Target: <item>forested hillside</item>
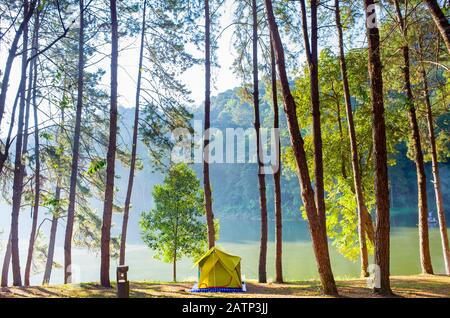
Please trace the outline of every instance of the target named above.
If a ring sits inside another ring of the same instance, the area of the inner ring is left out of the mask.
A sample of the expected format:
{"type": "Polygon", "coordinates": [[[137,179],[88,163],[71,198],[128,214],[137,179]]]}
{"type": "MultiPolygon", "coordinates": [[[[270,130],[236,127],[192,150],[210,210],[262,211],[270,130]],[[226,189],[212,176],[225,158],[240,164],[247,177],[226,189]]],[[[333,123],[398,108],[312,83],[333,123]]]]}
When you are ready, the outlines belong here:
{"type": "MultiPolygon", "coordinates": [[[[257,180],[253,177],[257,168],[257,164],[211,164],[212,186],[218,190],[213,191],[214,206],[218,216],[228,218],[259,218],[259,206],[257,180]]],[[[416,226],[417,221],[417,192],[413,191],[416,186],[416,179],[414,162],[406,157],[407,143],[403,141],[395,145],[396,151],[390,155],[389,177],[390,177],[392,217],[394,225],[416,226]]],[[[212,99],[211,115],[213,119],[211,123],[212,127],[223,129],[230,127],[250,128],[253,124],[252,106],[245,101],[240,88],[225,91],[212,99]]],[[[282,175],[283,216],[288,219],[298,217],[302,200],[298,197],[299,185],[292,172],[285,169],[282,175]]],[[[450,163],[443,161],[440,169],[442,176],[443,198],[446,205],[450,203],[450,173],[450,163]]],[[[267,99],[261,99],[261,113],[262,121],[270,128],[270,121],[273,115],[267,99]]],[[[436,120],[440,131],[449,131],[449,114],[444,114],[436,120]]],[[[432,185],[430,180],[430,186],[426,189],[429,198],[430,210],[436,217],[436,210],[432,185]]],[[[273,202],[273,182],[268,179],[268,201],[273,202]]],[[[198,107],[194,113],[194,118],[201,119],[203,115],[202,108],[198,107]]],[[[432,181],[431,170],[431,163],[427,162],[426,167],[427,177],[432,181]]],[[[282,127],[286,128],[286,118],[281,115],[282,127]]],[[[194,165],[200,179],[201,177],[201,168],[194,165]]],[[[273,205],[269,205],[270,216],[273,220],[273,205]]],[[[283,142],[284,146],[288,146],[289,140],[284,137],[283,142]]],[[[265,89],[260,87],[261,94],[265,96],[265,89]]]]}

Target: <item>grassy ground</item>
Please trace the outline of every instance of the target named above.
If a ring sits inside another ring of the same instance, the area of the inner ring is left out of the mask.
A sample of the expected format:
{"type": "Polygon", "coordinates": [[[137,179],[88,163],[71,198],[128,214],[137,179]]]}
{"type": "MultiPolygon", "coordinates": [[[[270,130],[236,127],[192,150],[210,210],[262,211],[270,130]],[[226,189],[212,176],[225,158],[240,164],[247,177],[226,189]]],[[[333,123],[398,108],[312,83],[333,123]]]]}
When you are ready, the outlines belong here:
{"type": "MultiPolygon", "coordinates": [[[[283,284],[270,283],[265,285],[254,282],[247,282],[247,293],[226,294],[191,293],[187,290],[192,287],[193,283],[186,282],[178,283],[134,282],[130,283],[130,297],[137,297],[237,297],[241,298],[252,297],[256,298],[261,297],[322,297],[319,281],[302,281],[283,284]]],[[[93,283],[86,283],[79,285],[72,285],[40,286],[24,288],[0,288],[0,298],[5,297],[93,297],[116,297],[115,288],[103,288],[93,283]]],[[[450,297],[450,276],[443,276],[415,275],[417,276],[396,276],[391,278],[392,288],[397,297],[450,297]]],[[[366,286],[366,281],[359,279],[337,280],[339,291],[341,297],[377,297],[366,286]]]]}

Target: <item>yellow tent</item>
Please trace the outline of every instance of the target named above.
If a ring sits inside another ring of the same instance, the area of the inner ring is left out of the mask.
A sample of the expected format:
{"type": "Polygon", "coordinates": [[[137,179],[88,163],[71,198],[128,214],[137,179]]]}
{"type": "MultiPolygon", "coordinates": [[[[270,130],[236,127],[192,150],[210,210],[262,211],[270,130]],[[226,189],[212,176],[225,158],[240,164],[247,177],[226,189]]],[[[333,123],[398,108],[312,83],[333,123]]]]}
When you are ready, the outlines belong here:
{"type": "Polygon", "coordinates": [[[199,278],[198,287],[199,289],[214,288],[242,288],[241,273],[240,264],[241,258],[224,252],[215,247],[213,247],[200,258],[195,264],[199,266],[199,278]]]}

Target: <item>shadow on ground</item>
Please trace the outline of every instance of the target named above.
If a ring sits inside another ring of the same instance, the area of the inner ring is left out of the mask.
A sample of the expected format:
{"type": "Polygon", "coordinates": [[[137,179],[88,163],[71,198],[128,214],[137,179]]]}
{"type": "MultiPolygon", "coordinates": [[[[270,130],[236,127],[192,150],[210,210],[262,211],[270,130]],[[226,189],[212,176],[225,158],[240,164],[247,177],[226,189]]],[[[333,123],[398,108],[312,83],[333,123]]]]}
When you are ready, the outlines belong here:
{"type": "MultiPolygon", "coordinates": [[[[312,281],[290,282],[283,284],[272,283],[262,284],[253,281],[247,282],[247,292],[243,293],[192,293],[188,290],[193,286],[192,282],[173,283],[159,282],[143,282],[130,282],[130,297],[138,298],[159,297],[208,298],[227,297],[234,298],[279,298],[302,297],[326,297],[321,293],[320,281],[312,281]]],[[[111,288],[105,288],[95,283],[83,283],[78,285],[66,285],[23,287],[5,287],[0,289],[0,298],[52,298],[59,297],[106,298],[116,297],[116,289],[114,283],[111,288]]],[[[391,285],[394,293],[393,297],[413,298],[418,297],[450,297],[450,276],[438,275],[416,275],[414,276],[396,276],[391,278],[391,285]]],[[[362,297],[367,298],[380,296],[373,293],[371,289],[367,287],[365,279],[354,279],[352,280],[337,280],[340,297],[351,298],[362,297]]]]}

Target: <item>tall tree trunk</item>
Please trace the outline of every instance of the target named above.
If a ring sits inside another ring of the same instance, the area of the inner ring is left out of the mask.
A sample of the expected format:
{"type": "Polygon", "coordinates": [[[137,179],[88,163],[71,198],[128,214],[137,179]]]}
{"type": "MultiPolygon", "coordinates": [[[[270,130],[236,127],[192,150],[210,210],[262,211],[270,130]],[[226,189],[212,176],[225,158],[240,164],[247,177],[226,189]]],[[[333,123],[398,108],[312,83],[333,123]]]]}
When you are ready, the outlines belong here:
{"type": "MultiPolygon", "coordinates": [[[[47,257],[43,280],[42,285],[49,285],[53,264],[55,247],[56,235],[58,223],[61,213],[61,191],[62,171],[61,162],[59,158],[57,160],[57,173],[55,193],[55,198],[56,206],[52,212],[52,221],[50,233],[47,257]]],[[[61,111],[61,120],[59,124],[59,129],[56,135],[56,144],[60,145],[59,136],[64,133],[63,128],[65,124],[65,114],[63,108],[61,111]]]]}
{"type": "Polygon", "coordinates": [[[449,53],[450,55],[450,26],[448,18],[445,15],[439,6],[437,0],[425,0],[425,4],[426,3],[434,21],[444,41],[446,46],[449,53]]]}
{"type": "Polygon", "coordinates": [[[318,79],[318,35],[317,14],[318,0],[311,0],[310,4],[311,10],[311,38],[308,34],[307,15],[305,1],[301,0],[300,2],[301,6],[302,24],[303,36],[305,44],[305,48],[310,76],[310,93],[312,114],[313,122],[312,126],[313,132],[314,156],[313,164],[314,162],[315,199],[320,225],[320,229],[326,234],[326,219],[325,212],[326,212],[324,196],[325,196],[324,189],[322,141],[321,129],[320,112],[319,82],[318,79]]]}
{"type": "Polygon", "coordinates": [[[0,97],[0,126],[2,121],[5,107],[7,92],[9,85],[9,80],[11,72],[13,62],[18,48],[18,44],[23,32],[28,28],[28,24],[34,12],[37,0],[31,1],[31,5],[28,4],[28,1],[24,1],[24,18],[16,32],[10,48],[6,62],[6,65],[4,70],[4,74],[2,79],[0,97]]]}
{"type": "Polygon", "coordinates": [[[13,129],[15,124],[15,120],[18,102],[21,96],[21,84],[19,84],[19,85],[16,96],[14,102],[11,114],[11,119],[10,123],[7,137],[5,143],[5,148],[2,153],[0,150],[0,175],[3,171],[3,169],[9,156],[9,151],[12,144],[11,140],[12,138],[13,129]]]}
{"type": "MultiPolygon", "coordinates": [[[[424,65],[420,62],[420,73],[424,91],[426,108],[428,132],[431,146],[433,183],[434,187],[435,196],[437,212],[439,223],[440,232],[442,249],[444,261],[445,271],[447,275],[450,275],[450,250],[447,229],[445,213],[442,196],[440,181],[439,167],[433,121],[432,106],[428,86],[427,76],[424,65]]],[[[419,38],[419,53],[421,56],[422,61],[423,59],[421,38],[419,38]]]]}
{"type": "MultiPolygon", "coordinates": [[[[282,215],[281,192],[281,143],[279,137],[276,142],[278,143],[276,159],[277,160],[278,170],[273,174],[274,182],[275,220],[276,225],[275,226],[276,256],[275,261],[276,277],[275,279],[277,283],[283,283],[282,256],[282,215]]],[[[274,129],[279,129],[279,115],[277,91],[277,77],[276,70],[275,55],[272,43],[271,44],[271,76],[272,96],[272,100],[274,115],[274,129]]]]}
{"type": "Polygon", "coordinates": [[[260,250],[259,259],[259,283],[267,283],[266,267],[267,249],[267,238],[268,234],[267,213],[266,190],[264,170],[263,155],[260,132],[259,96],[258,62],[258,21],[256,0],[252,0],[252,11],[253,27],[252,45],[253,49],[252,53],[253,73],[253,93],[254,115],[254,126],[256,133],[257,152],[258,164],[258,173],[259,191],[261,214],[260,250]]]}
{"type": "Polygon", "coordinates": [[[375,177],[374,183],[376,202],[376,211],[377,215],[375,235],[375,263],[379,268],[379,286],[374,286],[374,291],[383,295],[390,295],[392,292],[390,288],[390,221],[389,190],[387,160],[386,133],[384,114],[383,85],[381,57],[380,54],[380,38],[375,10],[374,0],[364,0],[368,45],[370,84],[371,92],[373,124],[372,122],[373,153],[375,177]],[[369,24],[370,21],[375,21],[374,25],[369,24]]]}
{"type": "Polygon", "coordinates": [[[408,113],[410,122],[411,138],[413,144],[414,160],[416,166],[416,170],[418,193],[419,236],[420,248],[420,260],[422,273],[432,274],[433,272],[430,253],[428,227],[428,211],[425,170],[419,130],[410,79],[410,67],[409,46],[407,40],[408,32],[406,19],[408,12],[405,13],[404,19],[400,7],[399,1],[395,0],[394,3],[401,32],[402,32],[404,43],[402,47],[403,59],[404,88],[407,100],[408,113]]]}
{"type": "Polygon", "coordinates": [[[311,184],[304,147],[304,142],[300,132],[296,110],[296,105],[290,90],[288,77],[286,71],[284,52],[277,24],[276,23],[271,0],[265,0],[265,6],[277,63],[284,104],[284,109],[286,114],[290,138],[296,163],[297,172],[301,189],[301,193],[309,224],[309,227],[312,238],[314,251],[320,277],[325,294],[332,295],[337,295],[337,290],[332,271],[331,266],[326,235],[324,230],[322,230],[321,221],[316,208],[313,190],[311,184]]]}
{"type": "Polygon", "coordinates": [[[339,96],[336,102],[337,110],[337,119],[340,141],[339,140],[340,144],[341,164],[341,174],[344,179],[347,179],[346,164],[345,144],[343,131],[340,100],[339,96]]]}
{"type": "Polygon", "coordinates": [[[357,142],[352,110],[350,90],[348,79],[343,39],[343,34],[340,13],[339,0],[335,0],[335,17],[338,34],[339,50],[339,56],[342,80],[343,84],[345,102],[348,128],[351,150],[351,157],[354,186],[358,211],[358,233],[360,249],[361,276],[365,278],[368,274],[368,254],[365,234],[367,225],[365,221],[366,218],[370,218],[370,215],[364,214],[367,210],[365,207],[363,191],[362,189],[361,174],[359,168],[359,160],[357,142]]]}
{"type": "MultiPolygon", "coordinates": [[[[26,95],[25,93],[26,87],[28,48],[28,23],[26,23],[23,30],[23,48],[22,59],[21,84],[21,96],[19,108],[16,142],[15,157],[14,173],[11,220],[11,256],[13,275],[13,286],[21,286],[22,282],[20,266],[19,243],[19,215],[21,206],[24,172],[24,165],[22,155],[24,136],[24,116],[26,104],[26,95]]],[[[24,3],[24,13],[26,17],[29,12],[29,4],[27,0],[24,3]]]]}
{"type": "MultiPolygon", "coordinates": [[[[58,224],[58,217],[55,213],[52,218],[48,249],[45,270],[42,285],[48,285],[50,282],[51,274],[53,266],[54,256],[56,237],[57,228],[58,224]]],[[[59,191],[59,186],[57,189],[57,194],[59,191]]]]}
{"type": "MultiPolygon", "coordinates": [[[[34,69],[33,80],[32,100],[33,106],[34,121],[35,127],[34,132],[35,150],[34,148],[35,164],[35,188],[33,208],[32,223],[29,242],[26,265],[24,279],[25,286],[29,286],[33,255],[36,236],[39,209],[40,187],[40,160],[39,137],[38,107],[36,98],[37,92],[36,93],[37,81],[37,59],[33,60],[32,67],[34,69]]],[[[35,18],[35,24],[34,28],[32,56],[36,54],[38,49],[39,13],[38,11],[35,18]]],[[[31,81],[31,76],[32,72],[30,70],[30,83],[31,81]]]]}
{"type": "Polygon", "coordinates": [[[139,65],[138,72],[136,93],[135,106],[135,112],[133,132],[133,139],[131,157],[130,169],[129,174],[127,191],[126,195],[123,219],[122,226],[122,232],[121,239],[120,248],[119,265],[125,265],[126,242],[127,230],[131,198],[133,186],[135,169],[138,138],[139,115],[140,101],[140,95],[142,74],[142,70],[144,49],[145,34],[146,16],[146,5],[147,3],[146,0],[144,2],[140,49],[139,65]]]}
{"type": "Polygon", "coordinates": [[[104,202],[103,219],[101,239],[101,264],[100,275],[101,285],[105,287],[110,287],[110,279],[109,275],[110,263],[110,243],[112,214],[114,194],[115,165],[117,130],[117,99],[118,45],[118,26],[116,0],[110,0],[111,26],[112,35],[111,72],[111,92],[110,115],[109,138],[108,150],[107,154],[106,183],[105,197],[104,202]]]}
{"type": "Polygon", "coordinates": [[[80,0],[79,4],[80,16],[80,22],[78,44],[78,63],[77,96],[76,116],[75,121],[74,138],[72,152],[71,173],[69,191],[69,198],[64,246],[64,284],[72,283],[72,240],[75,215],[76,193],[79,159],[80,134],[81,128],[81,120],[83,104],[84,67],[85,63],[84,52],[84,0],[80,0]]]}
{"type": "Polygon", "coordinates": [[[8,241],[6,247],[3,263],[2,268],[1,287],[7,287],[8,285],[9,266],[11,261],[11,233],[8,238],[8,241]]]}
{"type": "Polygon", "coordinates": [[[425,87],[426,100],[427,112],[427,119],[430,141],[432,149],[432,172],[434,180],[433,181],[435,193],[437,211],[439,222],[440,231],[442,247],[443,254],[446,274],[450,276],[450,250],[448,236],[447,231],[446,220],[443,202],[441,189],[437,155],[436,144],[433,125],[433,119],[430,100],[429,96],[428,89],[426,82],[426,76],[423,71],[423,74],[422,74],[425,87]]]}
{"type": "MultiPolygon", "coordinates": [[[[29,69],[28,84],[26,91],[25,109],[24,120],[24,129],[22,151],[22,157],[26,157],[28,153],[28,141],[29,135],[30,135],[28,131],[29,129],[29,123],[31,103],[32,92],[34,75],[33,74],[34,63],[30,63],[29,69]]],[[[24,166],[24,177],[26,174],[26,166],[24,166]]],[[[34,38],[32,38],[32,43],[34,42],[34,38]]]]}
{"type": "Polygon", "coordinates": [[[208,244],[210,249],[215,246],[215,239],[214,216],[212,206],[212,198],[209,171],[209,139],[210,135],[209,131],[210,125],[210,113],[211,101],[210,97],[211,93],[210,89],[211,81],[211,39],[210,30],[211,26],[209,0],[205,0],[205,112],[204,133],[203,156],[203,178],[204,188],[205,208],[208,233],[208,244]]]}

